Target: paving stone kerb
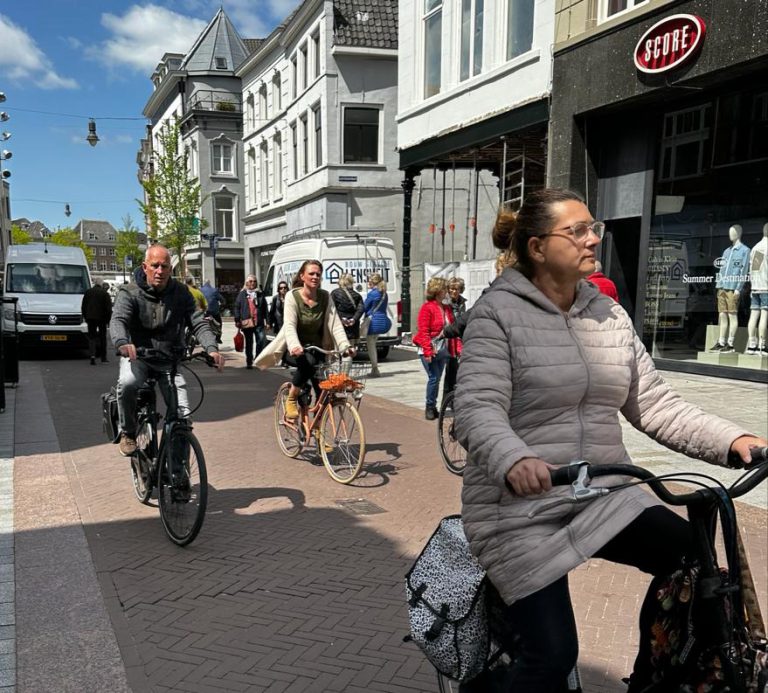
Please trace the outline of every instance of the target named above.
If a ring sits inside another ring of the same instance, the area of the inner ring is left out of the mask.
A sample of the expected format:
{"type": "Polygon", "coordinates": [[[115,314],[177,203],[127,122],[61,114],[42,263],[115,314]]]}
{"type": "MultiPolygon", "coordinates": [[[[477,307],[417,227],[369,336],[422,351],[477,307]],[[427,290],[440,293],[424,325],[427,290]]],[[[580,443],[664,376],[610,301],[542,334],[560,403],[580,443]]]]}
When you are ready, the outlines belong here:
{"type": "MultiPolygon", "coordinates": [[[[285,374],[244,370],[242,356],[227,352],[232,366],[221,375],[198,369],[208,389],[204,406],[195,416],[195,429],[207,454],[212,489],[207,518],[199,539],[188,549],[173,548],[162,533],[156,508],[140,506],[133,496],[126,462],[102,439],[97,397],[113,382],[117,366],[90,368],[86,362],[25,363],[41,369],[71,490],[131,689],[138,691],[435,691],[434,674],[413,646],[402,642],[406,629],[403,574],[441,517],[459,510],[460,480],[444,471],[435,446],[435,423],[424,421],[414,406],[370,396],[361,405],[368,446],[365,475],[352,488],[333,483],[313,455],[291,461],[278,453],[273,431],[272,396],[285,374]],[[366,516],[352,515],[337,501],[367,499],[387,512],[366,516]]],[[[572,573],[571,583],[581,640],[581,668],[588,691],[624,691],[620,678],[628,673],[636,638],[634,623],[647,582],[637,571],[592,560],[572,573]]],[[[766,529],[764,512],[748,509],[742,514],[745,539],[764,609],[766,605],[766,529]]],[[[418,371],[394,359],[383,367],[401,371],[403,394],[412,387],[418,371]]],[[[67,599],[66,583],[60,596],[67,599]]]]}

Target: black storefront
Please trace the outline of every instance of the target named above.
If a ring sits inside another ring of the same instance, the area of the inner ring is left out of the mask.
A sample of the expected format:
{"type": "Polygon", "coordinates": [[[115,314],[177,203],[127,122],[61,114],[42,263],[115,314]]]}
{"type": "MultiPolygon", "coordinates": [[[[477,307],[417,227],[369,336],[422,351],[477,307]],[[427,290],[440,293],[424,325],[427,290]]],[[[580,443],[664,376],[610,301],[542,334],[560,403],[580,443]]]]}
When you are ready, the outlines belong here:
{"type": "Polygon", "coordinates": [[[550,130],[549,185],[572,188],[586,195],[591,210],[608,225],[601,257],[609,275],[617,283],[621,298],[658,365],[670,369],[768,382],[768,171],[768,3],[738,0],[692,1],[667,4],[615,27],[583,36],[555,53],[550,130]],[[652,68],[670,68],[654,74],[642,71],[648,57],[652,68]]]}

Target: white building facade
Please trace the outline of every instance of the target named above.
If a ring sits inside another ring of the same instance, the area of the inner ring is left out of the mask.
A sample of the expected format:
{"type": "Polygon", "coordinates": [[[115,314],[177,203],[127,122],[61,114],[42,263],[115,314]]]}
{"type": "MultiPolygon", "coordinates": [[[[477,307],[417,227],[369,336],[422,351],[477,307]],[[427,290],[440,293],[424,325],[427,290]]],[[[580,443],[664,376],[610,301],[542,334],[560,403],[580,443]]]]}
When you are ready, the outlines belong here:
{"type": "Polygon", "coordinates": [[[263,279],[274,251],[284,241],[321,231],[376,232],[393,237],[399,247],[401,235],[401,178],[396,151],[397,69],[397,6],[394,1],[369,5],[348,3],[343,0],[305,0],[237,70],[243,84],[245,185],[244,238],[247,269],[263,279]]]}
{"type": "Polygon", "coordinates": [[[399,48],[398,149],[404,177],[404,265],[413,271],[402,279],[404,312],[419,306],[424,277],[422,263],[443,263],[496,257],[489,235],[500,204],[516,206],[527,192],[545,185],[547,130],[555,21],[555,0],[401,0],[399,7],[399,48]]]}

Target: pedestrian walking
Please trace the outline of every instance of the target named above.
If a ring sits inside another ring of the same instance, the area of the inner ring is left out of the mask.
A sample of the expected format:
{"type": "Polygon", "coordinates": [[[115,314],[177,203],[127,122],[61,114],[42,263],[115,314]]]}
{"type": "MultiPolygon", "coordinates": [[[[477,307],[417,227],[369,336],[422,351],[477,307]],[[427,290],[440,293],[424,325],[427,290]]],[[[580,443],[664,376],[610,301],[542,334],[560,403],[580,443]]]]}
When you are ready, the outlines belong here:
{"type": "Polygon", "coordinates": [[[304,347],[315,346],[328,350],[335,349],[353,357],[355,352],[350,344],[329,294],[320,288],[322,273],[322,264],[314,259],[303,262],[294,279],[294,285],[298,280],[302,285],[286,295],[283,328],[256,360],[255,365],[261,369],[277,365],[284,359],[285,363],[296,368],[286,403],[285,416],[289,419],[296,419],[299,415],[297,399],[302,387],[311,379],[317,395],[319,391],[319,385],[315,373],[316,367],[324,358],[313,352],[306,352],[304,347]]]}
{"type": "Polygon", "coordinates": [[[91,287],[84,293],[81,305],[81,313],[87,324],[88,334],[90,365],[96,365],[97,356],[104,363],[108,362],[106,351],[107,343],[107,327],[110,321],[112,313],[112,302],[108,292],[102,285],[102,279],[95,278],[91,287]]]}
{"type": "Polygon", "coordinates": [[[223,297],[217,289],[211,285],[210,280],[206,280],[200,288],[200,289],[207,303],[207,313],[221,323],[221,308],[224,301],[223,297]]]}
{"type": "Polygon", "coordinates": [[[379,335],[388,333],[391,328],[392,324],[387,311],[388,303],[387,286],[380,274],[374,273],[368,277],[368,291],[363,306],[363,317],[360,324],[360,335],[365,334],[367,351],[371,367],[370,377],[380,377],[378,365],[377,343],[379,335]]]}
{"type": "MultiPolygon", "coordinates": [[[[687,521],[633,484],[599,501],[582,505],[552,505],[553,498],[563,498],[560,488],[552,491],[550,470],[580,459],[596,464],[630,462],[623,443],[619,413],[640,430],[667,447],[714,464],[726,465],[730,451],[747,460],[749,445],[767,445],[740,427],[688,404],[662,380],[625,310],[583,279],[595,270],[595,250],[605,231],[578,196],[569,191],[546,189],[528,194],[519,212],[501,211],[492,232],[495,246],[515,252],[515,267],[507,267],[475,305],[467,327],[455,403],[455,432],[468,453],[462,493],[464,527],[472,551],[507,605],[503,614],[517,656],[511,666],[495,674],[504,676],[504,687],[494,689],[483,676],[461,687],[462,693],[510,690],[543,693],[557,690],[575,664],[579,645],[568,585],[568,573],[591,556],[631,565],[658,578],[677,570],[694,541],[687,521]]],[[[650,661],[650,619],[657,582],[653,581],[640,614],[641,648],[629,686],[630,693],[649,689],[650,674],[641,663],[650,661]]]]}
{"type": "Polygon", "coordinates": [[[595,271],[587,277],[587,281],[593,283],[598,289],[602,293],[608,296],[618,303],[619,300],[618,292],[615,283],[603,274],[603,269],[602,265],[599,261],[595,261],[595,271]]]}
{"type": "Polygon", "coordinates": [[[241,330],[245,338],[246,368],[251,369],[253,365],[254,357],[259,355],[264,346],[266,335],[266,323],[268,312],[266,301],[263,295],[257,288],[257,281],[255,275],[248,275],[243,288],[236,298],[234,308],[234,318],[236,327],[241,330]]]}
{"type": "Polygon", "coordinates": [[[338,281],[338,288],[331,292],[331,296],[348,338],[351,344],[355,344],[360,336],[360,320],[363,313],[363,298],[360,293],[354,290],[354,278],[348,274],[342,274],[338,281]]]}
{"type": "MultiPolygon", "coordinates": [[[[455,277],[448,280],[447,285],[448,298],[454,315],[454,321],[458,321],[467,311],[466,305],[467,301],[463,294],[465,290],[465,281],[461,278],[455,277]]],[[[455,349],[456,354],[450,355],[445,368],[443,382],[442,402],[444,402],[449,393],[453,392],[455,388],[459,362],[459,355],[461,351],[461,340],[456,336],[455,349]]]]}
{"type": "Polygon", "coordinates": [[[185,281],[187,288],[193,296],[197,310],[205,312],[207,309],[207,301],[203,293],[196,285],[193,277],[187,277],[185,281]]]}
{"type": "Polygon", "coordinates": [[[276,295],[272,298],[272,302],[269,309],[268,323],[272,331],[276,336],[282,328],[284,321],[284,315],[285,299],[288,289],[288,283],[284,281],[279,281],[276,295]]]}
{"type": "Polygon", "coordinates": [[[461,353],[457,339],[448,339],[441,336],[444,327],[454,322],[453,312],[449,302],[445,302],[447,294],[447,281],[441,277],[433,277],[428,282],[425,296],[426,300],[420,308],[417,320],[417,333],[412,340],[418,347],[420,359],[427,375],[425,410],[425,419],[430,420],[438,419],[437,399],[441,376],[450,357],[461,353]]]}

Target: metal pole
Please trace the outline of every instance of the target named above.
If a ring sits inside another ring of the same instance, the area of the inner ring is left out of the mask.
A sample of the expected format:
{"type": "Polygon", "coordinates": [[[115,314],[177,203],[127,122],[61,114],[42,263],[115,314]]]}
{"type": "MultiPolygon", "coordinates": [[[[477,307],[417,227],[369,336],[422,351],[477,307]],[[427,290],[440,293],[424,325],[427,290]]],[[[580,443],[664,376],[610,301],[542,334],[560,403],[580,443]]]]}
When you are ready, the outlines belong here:
{"type": "Polygon", "coordinates": [[[435,228],[436,204],[436,179],[437,169],[436,164],[433,168],[433,208],[432,213],[431,236],[431,262],[434,263],[435,243],[435,238],[434,234],[435,228]]]}
{"type": "Polygon", "coordinates": [[[410,273],[411,251],[412,194],[415,183],[413,172],[407,170],[401,184],[404,193],[403,214],[402,272],[401,292],[402,310],[402,331],[411,332],[410,324],[411,316],[410,305],[411,301],[410,284],[410,273]]]}
{"type": "Polygon", "coordinates": [[[442,262],[445,262],[445,236],[446,232],[445,225],[446,197],[446,170],[443,168],[442,195],[442,208],[441,231],[442,262]]]}
{"type": "Polygon", "coordinates": [[[500,202],[499,206],[501,207],[504,205],[506,198],[506,177],[507,155],[507,145],[506,136],[501,137],[503,144],[503,153],[502,170],[500,192],[500,202]]]}
{"type": "Polygon", "coordinates": [[[475,194],[474,205],[475,217],[474,215],[475,222],[473,230],[472,259],[476,259],[477,246],[478,224],[479,178],[479,171],[477,168],[476,154],[475,157],[475,194]]]}
{"type": "Polygon", "coordinates": [[[452,210],[450,230],[451,230],[451,261],[453,262],[455,258],[454,256],[455,238],[455,204],[456,182],[456,167],[455,160],[453,160],[453,168],[452,191],[452,210]]]}

